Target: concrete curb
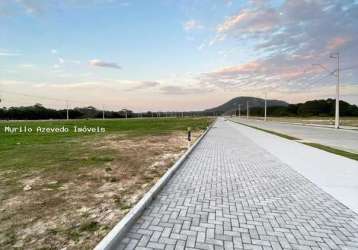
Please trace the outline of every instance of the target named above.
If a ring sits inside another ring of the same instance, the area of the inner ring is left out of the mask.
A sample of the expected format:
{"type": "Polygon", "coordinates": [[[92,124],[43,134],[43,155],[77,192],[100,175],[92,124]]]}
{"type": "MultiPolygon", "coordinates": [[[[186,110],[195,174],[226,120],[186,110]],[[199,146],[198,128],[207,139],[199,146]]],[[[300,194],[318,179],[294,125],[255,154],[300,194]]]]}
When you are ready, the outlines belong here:
{"type": "Polygon", "coordinates": [[[108,250],[115,249],[117,243],[119,243],[123,238],[125,234],[128,230],[135,222],[149,205],[150,205],[152,201],[158,194],[161,190],[168,182],[175,173],[208,132],[211,128],[215,122],[215,120],[200,137],[196,141],[181,157],[159,180],[142,198],[119,222],[101,241],[94,249],[97,250],[108,250]]]}

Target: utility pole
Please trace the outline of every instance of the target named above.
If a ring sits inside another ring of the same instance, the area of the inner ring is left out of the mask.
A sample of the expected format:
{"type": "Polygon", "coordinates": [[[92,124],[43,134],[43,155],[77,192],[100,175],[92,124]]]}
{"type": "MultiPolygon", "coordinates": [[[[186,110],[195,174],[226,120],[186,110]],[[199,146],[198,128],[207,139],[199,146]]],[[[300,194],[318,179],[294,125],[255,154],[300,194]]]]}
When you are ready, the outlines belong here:
{"type": "Polygon", "coordinates": [[[102,105],[102,118],[104,121],[105,117],[104,105],[102,105]]]}
{"type": "Polygon", "coordinates": [[[69,104],[67,100],[66,103],[66,119],[69,120],[69,104]]]}
{"type": "Polygon", "coordinates": [[[3,100],[1,93],[2,88],[1,87],[1,83],[0,86],[0,104],[3,100]]]}
{"type": "MultiPolygon", "coordinates": [[[[340,54],[341,53],[338,52],[330,54],[330,58],[337,59],[337,72],[335,76],[337,77],[336,91],[335,112],[335,126],[333,126],[337,129],[339,129],[340,125],[339,103],[340,99],[340,54]]],[[[336,71],[330,72],[324,65],[320,64],[311,64],[314,66],[319,66],[331,74],[332,74],[336,71]]]]}
{"type": "Polygon", "coordinates": [[[265,96],[264,111],[264,121],[267,121],[267,92],[265,92],[265,96]]]}
{"type": "Polygon", "coordinates": [[[246,111],[247,115],[247,119],[249,119],[249,101],[247,101],[247,110],[246,111]]]}
{"type": "Polygon", "coordinates": [[[340,55],[338,51],[337,53],[331,54],[330,57],[331,58],[337,59],[337,72],[336,76],[337,78],[336,91],[336,95],[335,112],[335,128],[338,129],[339,129],[340,123],[339,104],[340,98],[340,55]]]}

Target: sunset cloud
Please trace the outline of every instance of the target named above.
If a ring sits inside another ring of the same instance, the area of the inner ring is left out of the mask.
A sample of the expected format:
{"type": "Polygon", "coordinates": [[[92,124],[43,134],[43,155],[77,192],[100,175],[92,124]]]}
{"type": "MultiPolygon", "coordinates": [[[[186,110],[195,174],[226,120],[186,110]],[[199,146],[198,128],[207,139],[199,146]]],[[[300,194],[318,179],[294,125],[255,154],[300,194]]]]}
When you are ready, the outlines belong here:
{"type": "Polygon", "coordinates": [[[133,87],[131,87],[127,90],[133,91],[134,90],[139,90],[151,88],[155,87],[160,85],[160,83],[156,81],[138,81],[140,82],[136,82],[132,83],[136,86],[133,87]]]}
{"type": "Polygon", "coordinates": [[[251,74],[254,73],[259,70],[263,70],[264,69],[264,65],[257,61],[254,61],[236,66],[235,66],[223,68],[213,72],[207,73],[206,74],[207,76],[216,77],[230,78],[235,77],[241,75],[251,74]]]}
{"type": "MultiPolygon", "coordinates": [[[[248,0],[240,1],[224,0],[216,1],[210,0],[142,1],[139,5],[126,0],[0,0],[0,19],[5,35],[0,40],[1,78],[31,83],[25,86],[13,84],[4,86],[5,91],[11,88],[16,92],[31,93],[33,84],[42,84],[41,92],[45,96],[79,96],[90,101],[107,102],[107,96],[117,105],[128,105],[140,103],[142,107],[156,103],[155,107],[179,106],[196,107],[222,102],[236,95],[259,95],[265,89],[270,89],[272,93],[281,93],[283,99],[294,96],[293,100],[308,98],[310,93],[323,94],[319,89],[330,91],[337,81],[336,77],[329,73],[337,70],[337,60],[329,57],[331,53],[340,52],[341,80],[346,86],[358,84],[358,4],[357,0],[248,0]],[[327,70],[311,64],[322,64],[327,70]],[[73,22],[82,24],[74,27],[73,22]],[[299,93],[296,98],[293,93],[299,93]]],[[[352,88],[344,88],[341,95],[352,93],[352,88]]],[[[358,95],[354,100],[358,104],[358,95]]]]}
{"type": "Polygon", "coordinates": [[[358,4],[351,0],[345,1],[332,0],[324,1],[299,1],[287,0],[275,8],[268,6],[268,1],[262,1],[252,0],[247,8],[243,8],[236,14],[231,16],[218,25],[216,32],[216,37],[221,37],[222,44],[228,40],[249,41],[262,56],[259,60],[224,68],[202,75],[200,83],[209,83],[223,88],[238,87],[255,87],[259,89],[263,86],[275,86],[279,88],[287,88],[293,90],[322,86],[334,82],[334,78],[320,68],[312,68],[312,64],[317,63],[324,64],[329,70],[334,71],[336,66],[335,61],[329,58],[330,54],[339,50],[342,58],[341,65],[344,70],[344,79],[353,82],[358,76],[358,69],[351,66],[358,54],[358,47],[353,45],[358,42],[358,20],[356,16],[358,9],[358,4]]]}
{"type": "Polygon", "coordinates": [[[327,47],[330,50],[335,50],[341,47],[348,42],[349,42],[350,39],[346,37],[341,37],[337,36],[339,37],[335,37],[330,40],[329,41],[327,47]]]}
{"type": "Polygon", "coordinates": [[[197,94],[211,92],[212,90],[208,88],[207,89],[196,87],[187,87],[172,85],[168,85],[170,86],[165,86],[160,89],[163,94],[168,95],[195,95],[197,94]]]}
{"type": "Polygon", "coordinates": [[[117,63],[104,61],[97,59],[92,59],[94,60],[90,60],[89,63],[91,66],[102,67],[118,69],[121,69],[121,65],[120,67],[117,63]]]}
{"type": "Polygon", "coordinates": [[[244,33],[254,33],[267,32],[271,31],[278,26],[279,22],[279,13],[272,9],[268,9],[264,9],[258,10],[245,9],[239,12],[239,14],[232,16],[226,20],[222,24],[217,27],[217,32],[222,33],[232,32],[236,34],[241,33],[240,37],[242,36],[248,35],[244,33]]]}

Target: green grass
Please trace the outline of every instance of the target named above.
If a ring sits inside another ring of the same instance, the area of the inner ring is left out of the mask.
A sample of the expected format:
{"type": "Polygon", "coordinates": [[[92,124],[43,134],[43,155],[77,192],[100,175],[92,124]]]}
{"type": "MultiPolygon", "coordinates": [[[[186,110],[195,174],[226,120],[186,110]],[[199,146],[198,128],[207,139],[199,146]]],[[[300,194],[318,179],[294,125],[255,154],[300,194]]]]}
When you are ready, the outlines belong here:
{"type": "Polygon", "coordinates": [[[245,126],[249,127],[265,132],[276,135],[283,138],[291,140],[300,140],[300,139],[295,137],[280,133],[269,130],[263,129],[255,126],[244,124],[246,123],[242,123],[234,120],[230,120],[232,121],[245,126]]]}
{"type": "MultiPolygon", "coordinates": [[[[25,172],[28,170],[45,170],[49,168],[68,171],[86,166],[97,166],[113,160],[114,156],[112,150],[96,149],[87,147],[85,142],[92,142],[98,140],[104,136],[115,134],[120,134],[128,138],[150,135],[154,136],[179,131],[186,131],[187,127],[191,127],[193,131],[205,129],[211,123],[212,119],[206,118],[188,118],[180,119],[172,118],[168,119],[164,118],[162,119],[95,120],[46,121],[36,121],[0,122],[0,171],[5,170],[10,170],[18,172],[25,172]],[[59,128],[63,126],[71,130],[67,133],[49,133],[39,134],[35,132],[29,133],[4,133],[5,126],[15,127],[26,126],[36,131],[36,127],[42,127],[59,128]],[[77,133],[73,132],[73,126],[82,127],[103,127],[107,131],[104,133],[77,133]]],[[[120,157],[119,154],[114,157],[120,157]]]]}
{"type": "Polygon", "coordinates": [[[334,154],[338,155],[358,161],[358,154],[334,148],[320,144],[316,143],[311,143],[305,142],[303,144],[317,148],[334,154]]]}
{"type": "MultiPolygon", "coordinates": [[[[334,125],[334,117],[310,116],[312,117],[268,117],[268,120],[271,121],[283,122],[296,123],[311,124],[330,125],[334,125]]],[[[340,117],[340,120],[341,126],[349,126],[358,127],[358,117],[340,117]]],[[[258,119],[263,119],[263,117],[254,117],[258,119]]]]}
{"type": "MultiPolygon", "coordinates": [[[[350,159],[357,160],[358,162],[358,154],[342,150],[327,146],[321,144],[315,143],[302,142],[303,144],[320,149],[331,153],[345,157],[350,159]]],[[[230,120],[232,121],[245,126],[249,127],[278,136],[286,139],[298,141],[298,143],[300,139],[295,137],[269,130],[264,129],[254,126],[248,125],[244,123],[236,122],[238,121],[230,120]]]]}
{"type": "Polygon", "coordinates": [[[204,129],[210,122],[210,118],[190,118],[180,119],[172,118],[168,119],[162,118],[164,119],[146,119],[98,120],[72,120],[68,121],[64,120],[48,121],[36,121],[0,122],[0,139],[1,137],[0,145],[6,145],[20,143],[20,144],[47,143],[64,139],[80,137],[87,135],[94,135],[90,133],[83,134],[79,133],[75,133],[72,131],[73,126],[81,127],[85,126],[90,127],[97,127],[97,126],[105,128],[106,134],[116,132],[120,132],[128,134],[132,136],[136,136],[152,134],[160,134],[180,130],[186,130],[186,128],[190,126],[194,129],[204,129]],[[4,133],[4,126],[10,126],[14,127],[19,126],[26,126],[35,130],[38,126],[43,127],[58,128],[63,126],[67,128],[71,129],[69,133],[36,134],[34,131],[32,134],[18,133],[14,134],[4,133]]]}
{"type": "Polygon", "coordinates": [[[10,122],[0,121],[0,211],[0,231],[7,232],[0,236],[0,248],[9,249],[20,240],[16,232],[27,229],[28,233],[24,242],[28,248],[38,248],[44,244],[47,248],[49,243],[40,241],[46,238],[52,239],[53,245],[62,248],[68,245],[68,241],[73,241],[82,249],[92,249],[100,233],[109,231],[112,222],[98,220],[101,211],[97,212],[98,204],[104,204],[108,211],[116,215],[115,220],[133,206],[131,198],[136,198],[148,189],[158,177],[165,173],[167,166],[157,166],[153,169],[148,167],[158,160],[165,157],[156,157],[170,152],[179,153],[183,148],[183,141],[186,137],[187,128],[191,127],[196,136],[212,122],[211,118],[158,118],[156,119],[86,120],[54,121],[26,121],[10,122]],[[5,133],[3,128],[7,126],[15,127],[26,126],[36,130],[37,126],[53,128],[64,126],[71,129],[69,133],[5,133]],[[71,128],[75,125],[79,126],[96,127],[105,127],[106,133],[74,133],[71,128]],[[36,226],[32,234],[34,223],[52,221],[51,225],[47,232],[36,235],[36,226]],[[83,216],[80,207],[91,208],[83,216]],[[32,190],[24,191],[25,185],[30,185],[32,190]],[[110,198],[114,189],[117,197],[110,198]],[[11,209],[6,208],[11,201],[11,209]]]}

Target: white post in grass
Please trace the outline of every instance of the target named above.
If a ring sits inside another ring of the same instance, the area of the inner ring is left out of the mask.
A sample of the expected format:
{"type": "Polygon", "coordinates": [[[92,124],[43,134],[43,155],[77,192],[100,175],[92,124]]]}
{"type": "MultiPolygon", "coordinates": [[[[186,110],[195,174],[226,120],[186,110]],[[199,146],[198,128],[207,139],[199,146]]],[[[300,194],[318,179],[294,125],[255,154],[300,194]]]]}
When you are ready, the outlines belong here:
{"type": "Polygon", "coordinates": [[[66,103],[66,119],[69,120],[69,104],[67,100],[66,103]]]}
{"type": "Polygon", "coordinates": [[[102,118],[104,121],[105,117],[104,105],[102,105],[102,118]]]}

